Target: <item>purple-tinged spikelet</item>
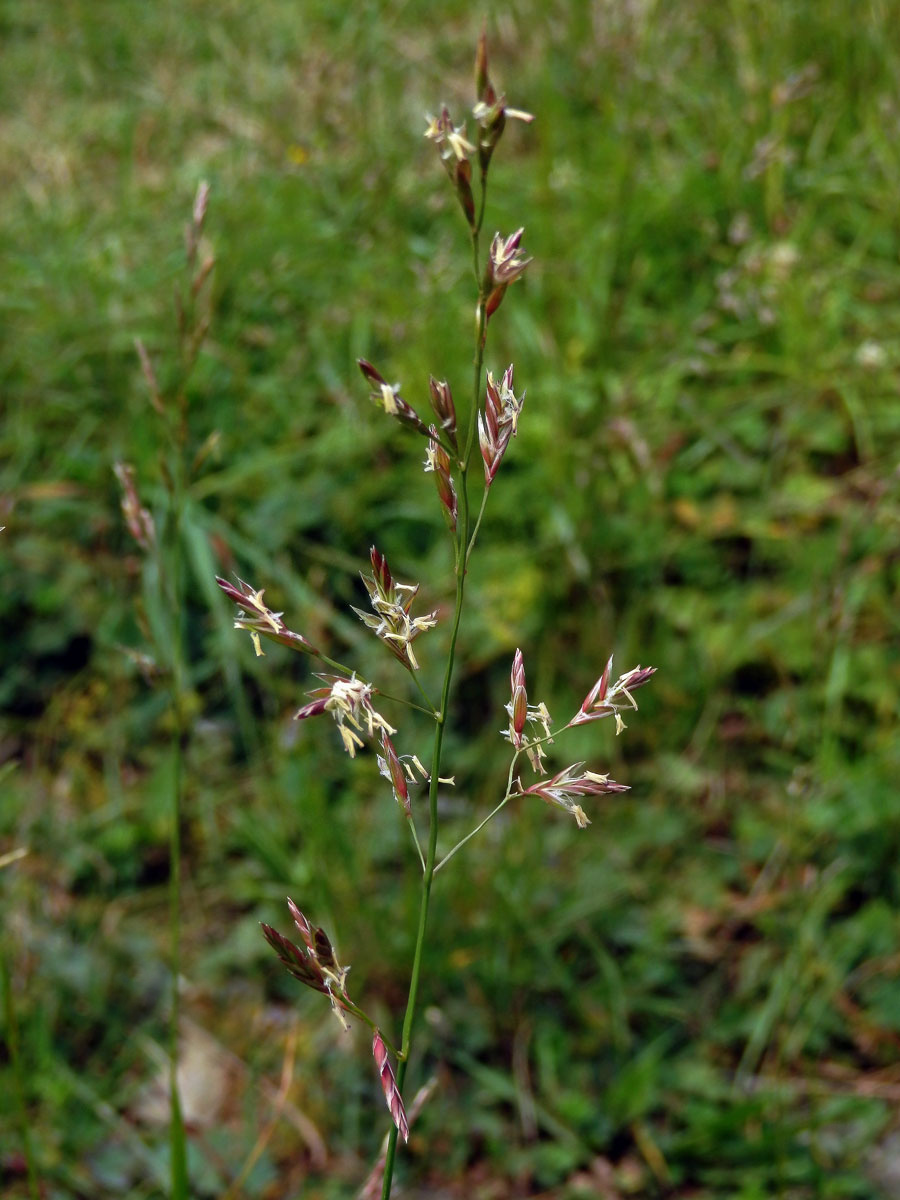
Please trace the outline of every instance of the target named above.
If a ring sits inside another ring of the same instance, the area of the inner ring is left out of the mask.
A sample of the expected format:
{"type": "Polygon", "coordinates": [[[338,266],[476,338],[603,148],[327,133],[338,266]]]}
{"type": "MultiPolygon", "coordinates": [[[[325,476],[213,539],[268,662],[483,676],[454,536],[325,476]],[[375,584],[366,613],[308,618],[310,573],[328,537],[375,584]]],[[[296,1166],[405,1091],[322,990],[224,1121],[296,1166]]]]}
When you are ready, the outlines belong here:
{"type": "Polygon", "coordinates": [[[376,1030],[373,1039],[373,1052],[387,1106],[393,1121],[405,1143],[409,1137],[409,1127],[402,1099],[396,1084],[396,1080],[388,1056],[387,1049],[379,1031],[376,1030]]]}
{"type": "Polygon", "coordinates": [[[300,634],[289,629],[283,619],[283,614],[274,612],[265,604],[263,598],[265,589],[256,590],[239,578],[236,585],[220,577],[216,577],[216,582],[226,596],[241,609],[235,619],[235,628],[247,630],[250,634],[257,656],[263,656],[260,640],[262,636],[295,650],[319,657],[321,652],[300,634]]]}
{"type": "Polygon", "coordinates": [[[372,387],[371,397],[387,414],[393,416],[402,423],[424,434],[428,432],[427,427],[415,411],[400,395],[400,384],[389,384],[370,362],[361,358],[358,362],[360,370],[372,387]]]}
{"type": "Polygon", "coordinates": [[[633,690],[647,683],[656,671],[655,667],[644,668],[639,665],[617,679],[611,687],[609,681],[613,659],[611,655],[603,672],[585,698],[578,713],[569,723],[569,728],[614,715],[618,733],[625,727],[618,708],[627,706],[636,710],[638,706],[631,694],[633,690]]]}

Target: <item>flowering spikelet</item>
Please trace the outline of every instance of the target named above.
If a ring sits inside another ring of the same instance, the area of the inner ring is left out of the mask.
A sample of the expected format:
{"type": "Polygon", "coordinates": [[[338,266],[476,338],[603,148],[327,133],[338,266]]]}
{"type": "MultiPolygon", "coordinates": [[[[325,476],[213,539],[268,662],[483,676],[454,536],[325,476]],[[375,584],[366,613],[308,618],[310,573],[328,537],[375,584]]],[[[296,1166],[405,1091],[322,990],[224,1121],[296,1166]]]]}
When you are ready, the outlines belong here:
{"type": "Polygon", "coordinates": [[[329,938],[320,927],[313,926],[289,897],[287,903],[295,924],[306,946],[305,952],[271,926],[263,923],[261,927],[265,937],[289,972],[299,981],[313,989],[328,995],[333,1011],[345,1029],[350,1028],[342,1010],[348,1010],[349,997],[346,992],[346,976],[349,969],[340,966],[329,938]]]}
{"type": "Polygon", "coordinates": [[[591,823],[580,805],[575,802],[576,797],[599,794],[623,792],[629,790],[627,785],[619,784],[607,776],[584,770],[585,764],[581,762],[567,767],[550,778],[541,780],[527,788],[521,790],[518,795],[535,795],[552,805],[559,807],[573,816],[579,828],[584,828],[591,823]]]}
{"type": "Polygon", "coordinates": [[[239,578],[237,586],[222,578],[216,576],[216,582],[222,590],[241,610],[235,620],[234,628],[247,630],[250,634],[257,656],[263,656],[260,640],[261,635],[291,648],[318,657],[321,653],[300,634],[288,629],[282,618],[283,614],[271,611],[263,601],[264,589],[256,590],[239,578]]]}
{"type": "Polygon", "coordinates": [[[542,770],[544,755],[543,745],[528,741],[523,733],[528,722],[542,729],[543,740],[551,740],[551,716],[545,704],[528,705],[522,650],[517,649],[514,656],[510,679],[511,689],[511,698],[505,707],[510,719],[507,729],[500,732],[517,750],[524,748],[534,771],[542,770]]]}
{"type": "Polygon", "coordinates": [[[476,227],[475,205],[471,185],[472,170],[469,155],[475,152],[475,146],[466,139],[465,124],[458,127],[453,124],[448,110],[445,105],[437,117],[427,116],[428,125],[424,136],[434,142],[471,229],[476,227]]]}
{"type": "Polygon", "coordinates": [[[510,725],[508,733],[510,742],[518,749],[522,744],[522,734],[524,729],[527,713],[527,696],[523,657],[521,650],[517,648],[515,652],[511,673],[511,699],[508,709],[510,717],[510,725]]]}
{"type": "Polygon", "coordinates": [[[507,238],[503,238],[499,232],[495,233],[490,249],[485,276],[482,285],[482,294],[486,297],[485,306],[485,319],[488,320],[499,307],[505,294],[507,287],[521,275],[532,260],[521,252],[519,246],[524,230],[523,226],[507,238]]]}
{"type": "Polygon", "coordinates": [[[387,414],[393,416],[402,423],[424,434],[428,434],[428,428],[415,411],[400,395],[400,384],[388,384],[382,375],[367,360],[360,358],[357,363],[363,375],[372,386],[371,397],[387,414]]]}
{"type": "Polygon", "coordinates": [[[638,706],[630,692],[647,683],[656,671],[655,667],[644,668],[637,666],[622,676],[610,687],[609,680],[613,659],[611,655],[603,672],[585,698],[579,711],[566,728],[572,727],[612,715],[615,716],[617,735],[626,727],[618,709],[624,706],[621,701],[623,697],[627,705],[636,710],[638,706]]]}
{"type": "Polygon", "coordinates": [[[499,232],[495,233],[492,241],[487,269],[489,282],[495,286],[510,284],[522,274],[533,259],[520,251],[520,244],[525,228],[521,227],[510,236],[503,238],[499,232]]]}
{"type": "Polygon", "coordinates": [[[294,714],[294,720],[302,720],[329,712],[337,724],[339,734],[345,749],[352,759],[364,743],[359,735],[365,733],[371,737],[381,730],[391,734],[396,732],[372,705],[373,686],[354,676],[348,678],[324,675],[317,675],[326,685],[307,694],[314,698],[294,714]]]}
{"type": "Polygon", "coordinates": [[[369,551],[374,574],[361,576],[370,598],[374,616],[353,606],[353,611],[387,646],[399,661],[410,670],[417,670],[419,665],[412,648],[412,643],[419,634],[437,624],[436,612],[415,618],[410,618],[410,608],[418,590],[418,585],[401,584],[393,579],[385,559],[374,546],[369,551]]]}
{"type": "Polygon", "coordinates": [[[393,1122],[406,1143],[409,1137],[409,1127],[402,1099],[396,1084],[394,1073],[389,1061],[387,1049],[380,1033],[377,1029],[373,1038],[373,1052],[386,1102],[393,1122]]]}
{"type": "MultiPolygon", "coordinates": [[[[411,812],[408,784],[429,783],[431,777],[428,771],[416,755],[397,755],[392,743],[386,732],[382,730],[382,747],[385,755],[377,755],[377,762],[380,774],[391,783],[397,800],[408,818],[411,812]]],[[[439,782],[451,786],[455,785],[455,777],[439,777],[439,782]]]]}
{"type": "MultiPolygon", "coordinates": [[[[389,1135],[385,1135],[380,1154],[363,1186],[357,1194],[356,1200],[380,1200],[382,1193],[382,1184],[385,1167],[389,1135]]],[[[412,1125],[419,1115],[433,1093],[437,1085],[437,1076],[432,1076],[416,1093],[408,1110],[408,1124],[412,1125]]]]}
{"type": "Polygon", "coordinates": [[[191,221],[185,228],[185,247],[188,260],[192,266],[196,259],[199,243],[206,217],[210,193],[210,185],[205,181],[201,181],[198,186],[193,205],[191,221]]]}
{"type": "Polygon", "coordinates": [[[159,383],[152,362],[144,344],[140,338],[136,338],[134,342],[135,348],[138,355],[142,373],[148,388],[151,404],[157,413],[164,416],[165,408],[159,383]]]}
{"type": "Polygon", "coordinates": [[[518,399],[513,391],[514,367],[511,363],[504,373],[498,385],[490,372],[487,373],[485,409],[478,414],[479,444],[484,464],[486,486],[490,486],[498,470],[510,440],[517,432],[518,421],[524,402],[524,393],[518,399]]]}
{"type": "Polygon", "coordinates": [[[287,938],[271,926],[261,922],[261,928],[266,939],[277,954],[282,963],[293,976],[305,985],[323,993],[327,992],[324,977],[316,962],[287,938]]]}
{"type": "Polygon", "coordinates": [[[457,423],[456,412],[449,384],[445,381],[436,381],[432,375],[429,381],[430,397],[433,410],[438,420],[439,426],[448,439],[454,451],[458,452],[458,447],[456,433],[457,423]]]}
{"type": "Polygon", "coordinates": [[[402,765],[387,731],[382,729],[382,748],[384,752],[384,757],[378,756],[379,769],[391,782],[398,803],[404,811],[407,817],[411,817],[411,809],[407,778],[402,765]]]}
{"type": "Polygon", "coordinates": [[[477,48],[475,68],[477,102],[473,110],[473,115],[479,127],[478,151],[482,173],[486,173],[493,151],[503,132],[507,118],[517,119],[529,123],[534,120],[533,114],[506,107],[505,95],[498,96],[489,79],[486,40],[486,35],[482,31],[477,48]]]}
{"type": "Polygon", "coordinates": [[[130,533],[141,548],[147,552],[155,542],[156,538],[155,525],[151,514],[148,509],[142,506],[137,491],[134,468],[129,464],[117,461],[114,465],[114,471],[122,489],[121,508],[130,533]]]}
{"type": "Polygon", "coordinates": [[[433,472],[440,502],[451,530],[455,531],[457,527],[458,502],[456,490],[450,472],[450,460],[446,452],[439,443],[437,429],[433,424],[430,428],[431,437],[428,443],[424,468],[426,473],[433,472]]]}

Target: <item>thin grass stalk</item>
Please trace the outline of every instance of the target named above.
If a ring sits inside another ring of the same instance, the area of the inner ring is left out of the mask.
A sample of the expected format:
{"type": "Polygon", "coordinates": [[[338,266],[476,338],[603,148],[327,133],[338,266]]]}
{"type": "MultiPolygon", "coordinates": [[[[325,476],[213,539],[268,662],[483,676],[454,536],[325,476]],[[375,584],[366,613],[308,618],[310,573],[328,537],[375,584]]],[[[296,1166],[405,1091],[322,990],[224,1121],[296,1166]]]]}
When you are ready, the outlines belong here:
{"type": "Polygon", "coordinates": [[[174,698],[175,721],[173,755],[173,772],[170,825],[170,869],[169,892],[171,993],[170,998],[169,1045],[170,1138],[171,1200],[188,1200],[187,1146],[178,1083],[180,1013],[181,913],[181,819],[183,796],[183,740],[184,736],[181,697],[177,694],[174,698]]]}
{"type": "Polygon", "coordinates": [[[167,671],[171,728],[171,780],[169,846],[169,951],[171,976],[168,1042],[170,1117],[170,1192],[172,1200],[188,1200],[187,1142],[178,1087],[180,1015],[182,826],[185,795],[186,749],[189,737],[188,664],[184,629],[188,574],[191,564],[191,538],[196,531],[189,506],[190,474],[202,459],[202,447],[192,466],[189,456],[191,430],[187,386],[209,326],[211,310],[208,288],[216,257],[204,250],[201,258],[202,236],[210,187],[202,181],[197,189],[190,222],[185,231],[189,280],[186,290],[176,289],[175,304],[179,372],[172,392],[161,390],[150,356],[139,339],[136,348],[152,406],[161,419],[160,458],[166,505],[159,537],[151,513],[141,505],[134,479],[134,469],[124,462],[115,465],[123,490],[122,505],[130,531],[147,556],[146,593],[157,619],[151,623],[156,656],[167,671]]]}
{"type": "Polygon", "coordinates": [[[184,710],[184,668],[183,611],[185,562],[181,535],[184,511],[184,457],[187,432],[185,415],[182,410],[175,465],[171,521],[172,535],[170,568],[171,590],[170,602],[173,615],[172,645],[173,772],[170,823],[170,863],[169,896],[171,983],[169,1035],[170,1093],[170,1180],[172,1200],[188,1200],[187,1144],[178,1084],[180,1017],[181,913],[181,829],[184,783],[184,747],[187,734],[184,710]]]}
{"type": "Polygon", "coordinates": [[[19,1039],[18,1023],[6,946],[0,955],[0,986],[2,990],[3,1009],[6,1038],[12,1069],[15,1102],[26,1169],[29,1200],[40,1200],[41,1193],[31,1140],[25,1088],[25,1079],[19,1039]]]}
{"type": "MultiPolygon", "coordinates": [[[[398,1090],[402,1093],[410,1053],[412,1032],[416,1009],[433,879],[436,860],[439,821],[437,805],[443,736],[446,724],[455,658],[456,647],[463,605],[466,572],[464,558],[460,556],[457,563],[456,598],[440,707],[435,730],[429,791],[429,834],[416,940],[406,1010],[402,1029],[401,1048],[396,1074],[398,1090]]],[[[390,1199],[398,1135],[398,1129],[395,1125],[391,1128],[387,1150],[382,1191],[382,1200],[390,1199]]],[[[463,514],[460,533],[460,545],[465,546],[468,536],[469,510],[464,475],[461,492],[463,514]]]]}
{"type": "MultiPolygon", "coordinates": [[[[466,446],[461,466],[460,504],[461,520],[457,532],[456,555],[456,597],[440,706],[434,737],[429,794],[429,837],[424,870],[416,941],[396,1075],[398,1089],[402,1095],[409,1058],[418,994],[433,879],[435,873],[439,824],[437,804],[444,730],[446,725],[465,590],[471,517],[468,494],[468,468],[472,454],[483,367],[485,324],[484,299],[479,280],[479,236],[486,201],[486,182],[483,174],[478,222],[472,232],[474,266],[479,298],[474,363],[473,395],[466,446]]],[[[382,1200],[390,1200],[399,1131],[395,1124],[390,1130],[382,1188],[382,1200]]]]}

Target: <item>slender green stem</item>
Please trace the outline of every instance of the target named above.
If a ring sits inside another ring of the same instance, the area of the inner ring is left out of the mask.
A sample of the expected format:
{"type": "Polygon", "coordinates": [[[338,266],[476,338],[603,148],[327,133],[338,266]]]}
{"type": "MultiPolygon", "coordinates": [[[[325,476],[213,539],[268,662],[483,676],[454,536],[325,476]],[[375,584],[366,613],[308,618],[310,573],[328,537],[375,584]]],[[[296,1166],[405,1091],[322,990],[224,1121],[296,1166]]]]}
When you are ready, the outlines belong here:
{"type": "MultiPolygon", "coordinates": [[[[473,449],[481,384],[486,324],[484,289],[479,274],[479,238],[486,204],[486,171],[481,174],[481,195],[479,215],[472,233],[473,260],[478,294],[478,310],[472,401],[464,456],[460,463],[460,511],[455,555],[456,597],[440,705],[434,739],[429,787],[429,835],[424,869],[418,926],[396,1078],[398,1090],[402,1093],[409,1059],[411,1038],[417,1003],[432,886],[437,856],[438,822],[437,804],[443,739],[448,713],[457,642],[464,598],[471,516],[469,507],[467,470],[473,449]]],[[[382,1188],[382,1200],[390,1200],[398,1136],[397,1126],[391,1127],[387,1148],[382,1188]]]]}
{"type": "Polygon", "coordinates": [[[170,828],[170,856],[169,903],[171,985],[169,1030],[170,1096],[171,1113],[170,1117],[171,1191],[173,1200],[182,1200],[188,1196],[186,1140],[178,1086],[180,999],[179,985],[181,952],[181,828],[183,780],[183,732],[181,694],[176,690],[173,700],[175,720],[170,828]]]}
{"type": "MultiPolygon", "coordinates": [[[[464,476],[469,464],[474,446],[478,407],[481,390],[481,381],[483,366],[486,323],[485,308],[485,297],[479,292],[476,339],[476,350],[474,362],[474,377],[473,400],[463,461],[461,468],[464,476]]],[[[465,548],[468,544],[468,528],[465,539],[461,539],[461,554],[465,559],[465,548]]]]}
{"type": "MultiPolygon", "coordinates": [[[[437,854],[437,843],[439,823],[437,806],[443,739],[448,712],[453,672],[465,590],[466,568],[464,553],[457,554],[456,573],[456,596],[440,705],[434,737],[429,788],[429,834],[424,869],[418,926],[396,1075],[397,1088],[402,1094],[409,1058],[412,1030],[416,1011],[433,878],[437,854]]],[[[382,1200],[390,1200],[398,1133],[394,1125],[390,1130],[382,1187],[382,1200]]],[[[469,539],[470,515],[466,473],[461,471],[459,545],[462,551],[469,539]]],[[[479,392],[480,374],[476,375],[473,399],[473,414],[479,392]]],[[[480,372],[481,351],[480,343],[476,358],[480,372]]]]}
{"type": "Polygon", "coordinates": [[[421,846],[414,820],[411,814],[407,818],[415,846],[422,866],[423,874],[426,870],[426,861],[421,846]]]}
{"type": "Polygon", "coordinates": [[[446,854],[435,867],[435,873],[439,870],[452,858],[455,853],[483,828],[494,816],[498,814],[512,796],[512,781],[516,764],[525,747],[515,750],[510,763],[504,797],[498,805],[467,835],[446,854]]]}
{"type": "Polygon", "coordinates": [[[354,675],[355,671],[346,665],[319,652],[312,655],[321,663],[349,677],[354,675]]]}
{"type": "MultiPolygon", "coordinates": [[[[417,672],[410,671],[410,675],[415,685],[425,702],[426,709],[422,709],[417,705],[412,705],[421,711],[426,711],[430,716],[435,717],[436,711],[419,678],[417,672]]],[[[407,704],[411,703],[407,701],[407,704]]]]}
{"type": "MultiPolygon", "coordinates": [[[[420,682],[416,672],[410,671],[410,675],[425,703],[425,708],[409,700],[378,689],[378,694],[391,701],[425,713],[434,718],[435,712],[434,706],[420,682]]],[[[314,656],[322,663],[336,670],[350,678],[356,674],[354,670],[334,659],[320,653],[314,656]]]]}
{"type": "Polygon", "coordinates": [[[340,1009],[364,1023],[374,1032],[378,1032],[389,1052],[399,1059],[400,1052],[383,1033],[380,1026],[360,1008],[344,993],[341,998],[340,1009]]]}
{"type": "Polygon", "coordinates": [[[0,948],[0,980],[2,984],[3,1011],[7,1046],[12,1068],[13,1083],[28,1184],[28,1194],[31,1200],[39,1200],[41,1194],[31,1141],[23,1068],[19,1039],[19,1031],[13,993],[11,973],[7,959],[6,946],[0,948]]]}
{"type": "Polygon", "coordinates": [[[453,856],[486,825],[495,816],[503,809],[513,794],[508,792],[496,807],[467,835],[452,848],[436,865],[434,869],[435,874],[442,869],[453,856]]]}
{"type": "Polygon", "coordinates": [[[186,1137],[180,1100],[177,1075],[179,1059],[181,928],[181,825],[183,803],[184,745],[187,731],[184,708],[185,686],[184,643],[182,633],[183,614],[184,560],[181,537],[185,494],[184,463],[184,443],[182,439],[176,457],[172,497],[172,534],[170,564],[170,603],[172,616],[172,661],[173,771],[170,821],[170,857],[169,904],[171,989],[169,1034],[170,1084],[170,1158],[172,1200],[188,1200],[188,1185],[186,1137]]]}
{"type": "MultiPolygon", "coordinates": [[[[441,707],[434,738],[429,789],[429,834],[423,878],[418,927],[396,1078],[398,1089],[402,1092],[409,1058],[412,1030],[416,1011],[432,885],[437,852],[438,814],[437,805],[442,747],[448,709],[453,670],[464,595],[465,577],[464,564],[460,563],[457,569],[455,606],[441,699],[441,707]]],[[[382,1190],[382,1200],[389,1200],[395,1161],[398,1131],[395,1125],[391,1128],[386,1156],[382,1190]]],[[[467,494],[463,477],[462,496],[463,524],[462,539],[467,541],[469,516],[467,494]]]]}
{"type": "MultiPolygon", "coordinates": [[[[509,769],[505,795],[498,805],[472,830],[446,853],[437,864],[434,870],[436,874],[461,848],[493,819],[509,801],[525,793],[518,791],[513,791],[513,775],[516,764],[523,753],[537,746],[545,744],[554,740],[555,734],[550,734],[534,740],[516,750],[512,757],[509,769]]],[[[570,727],[566,725],[561,732],[570,727]]]]}
{"type": "MultiPolygon", "coordinates": [[[[477,312],[474,368],[473,395],[463,459],[460,464],[464,484],[474,445],[478,408],[481,390],[481,381],[487,320],[485,312],[486,291],[480,269],[480,235],[484,216],[487,192],[487,174],[484,170],[481,175],[481,192],[479,212],[476,225],[471,234],[472,241],[474,274],[477,291],[477,312]]],[[[463,560],[463,571],[467,564],[468,526],[464,535],[460,537],[460,556],[463,560]]]]}
{"type": "Polygon", "coordinates": [[[482,281],[480,275],[480,260],[479,249],[480,235],[483,225],[485,211],[487,190],[487,171],[483,170],[480,177],[480,204],[475,226],[472,232],[473,266],[476,285],[480,292],[482,281]]]}
{"type": "Polygon", "coordinates": [[[466,563],[467,563],[475,544],[486,507],[487,500],[489,492],[489,487],[485,486],[477,519],[466,550],[466,563]]]}
{"type": "MultiPolygon", "coordinates": [[[[435,710],[433,706],[425,707],[407,699],[377,689],[377,693],[386,700],[423,713],[433,719],[435,718],[435,710]]],[[[428,701],[427,694],[423,697],[428,701]]]]}

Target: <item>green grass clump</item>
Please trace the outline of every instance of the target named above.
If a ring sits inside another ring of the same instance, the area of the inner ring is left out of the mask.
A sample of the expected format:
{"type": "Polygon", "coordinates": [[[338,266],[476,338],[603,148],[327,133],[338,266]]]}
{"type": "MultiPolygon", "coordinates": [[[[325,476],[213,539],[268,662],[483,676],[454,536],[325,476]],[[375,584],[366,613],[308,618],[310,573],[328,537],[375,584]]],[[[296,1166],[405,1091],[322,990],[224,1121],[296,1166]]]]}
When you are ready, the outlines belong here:
{"type": "MultiPolygon", "coordinates": [[[[437,981],[422,1054],[440,1076],[405,1182],[429,1195],[577,1197],[605,1187],[644,1197],[890,1197],[895,1169],[899,817],[896,406],[900,321],[895,4],[792,0],[779,4],[539,4],[522,0],[488,24],[499,85],[539,118],[526,140],[511,129],[495,179],[498,227],[525,221],[532,263],[490,368],[515,360],[529,403],[471,573],[462,699],[446,742],[460,780],[502,769],[501,727],[515,637],[532,646],[528,676],[555,714],[587,690],[607,653],[660,667],[627,739],[599,746],[633,790],[598,807],[580,838],[528,806],[510,813],[438,887],[425,977],[437,981]]],[[[153,1101],[167,1021],[168,799],[173,771],[169,707],[120,648],[147,649],[134,604],[141,568],[120,517],[113,461],[133,461],[149,507],[165,507],[155,422],[132,343],[144,340],[166,384],[177,373],[171,295],[183,272],[182,228],[200,178],[212,185],[207,234],[216,251],[213,328],[188,384],[190,445],[215,437],[186,497],[185,690],[193,727],[185,762],[183,982],[187,1060],[220,1072],[226,1105],[197,1088],[188,1115],[193,1196],[223,1196],[266,1133],[242,1194],[267,1198],[352,1196],[376,1150],[375,1096],[354,1045],[271,964],[257,921],[274,921],[288,890],[328,928],[353,931],[354,987],[400,1005],[416,892],[397,893],[403,831],[362,770],[289,721],[309,676],[275,648],[262,674],[209,584],[210,569],[268,583],[267,599],[312,637],[366,665],[376,653],[348,608],[373,537],[400,577],[441,578],[431,480],[398,475],[403,435],[368,406],[354,359],[390,360],[410,397],[434,375],[468,378],[467,310],[443,180],[422,137],[424,112],[442,98],[461,112],[481,11],[470,5],[354,5],[70,3],[62,10],[2,4],[0,388],[0,568],[2,756],[16,767],[0,779],[0,852],[29,849],[0,870],[4,960],[35,1168],[51,1197],[158,1197],[168,1185],[167,1137],[153,1101]],[[280,1068],[293,1056],[293,1086],[279,1101],[280,1068]]],[[[12,1060],[0,1056],[0,1179],[11,1196],[30,1196],[12,1060]]],[[[460,790],[460,831],[497,797],[460,790]]]]}

